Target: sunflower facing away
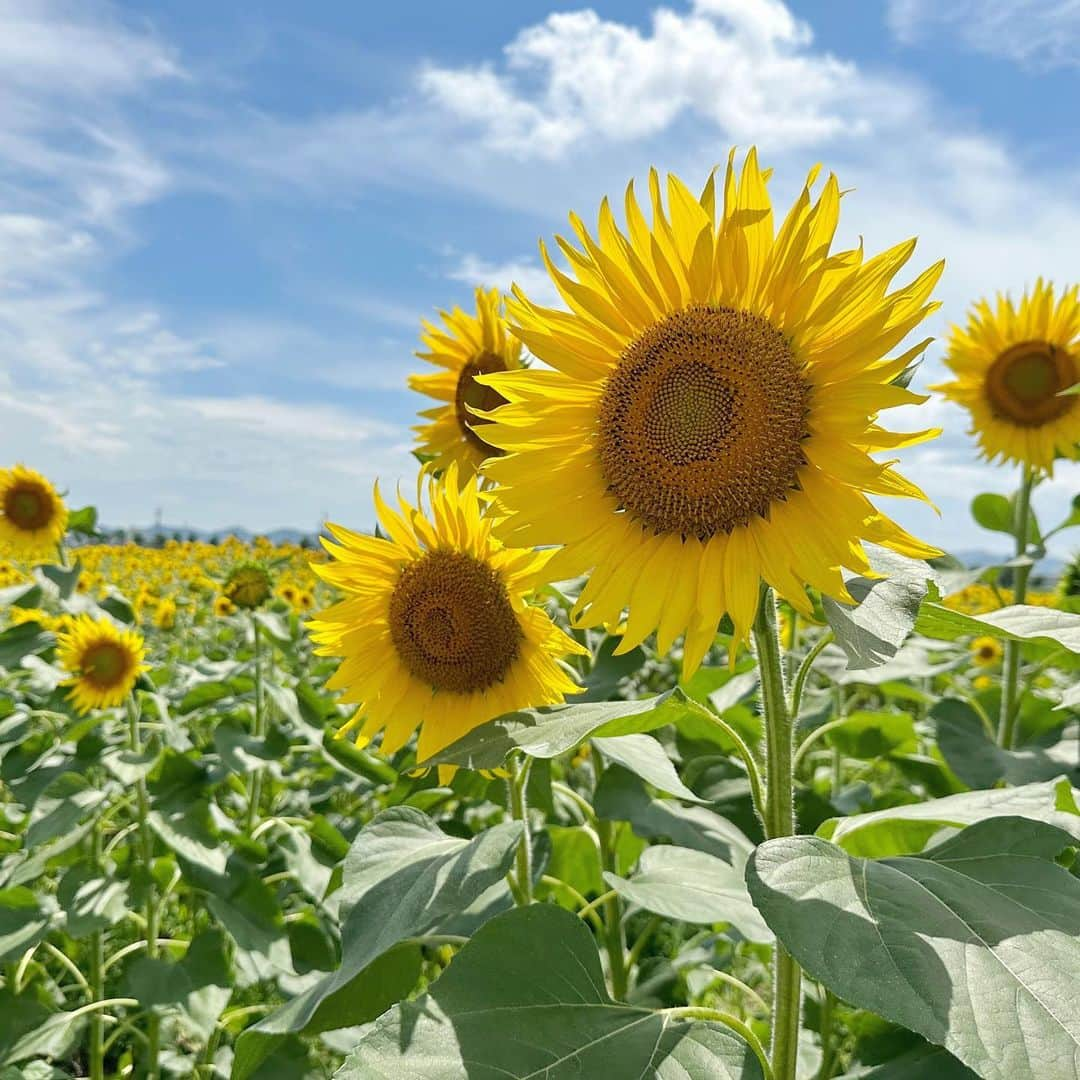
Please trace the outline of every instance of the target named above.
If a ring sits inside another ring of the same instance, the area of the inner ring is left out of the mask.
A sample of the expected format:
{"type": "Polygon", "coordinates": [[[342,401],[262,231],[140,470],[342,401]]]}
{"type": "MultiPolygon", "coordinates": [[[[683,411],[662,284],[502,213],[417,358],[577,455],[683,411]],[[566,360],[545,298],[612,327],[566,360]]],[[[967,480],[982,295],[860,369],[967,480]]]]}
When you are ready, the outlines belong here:
{"type": "Polygon", "coordinates": [[[110,708],[121,704],[133,688],[140,673],[146,670],[144,662],[145,650],[142,637],[134,631],[119,628],[110,622],[83,615],[73,620],[69,629],[58,637],[58,656],[61,664],[71,675],[65,683],[71,687],[68,696],[77,711],[84,714],[94,709],[110,708]]]}
{"type": "Polygon", "coordinates": [[[1080,457],[1080,396],[1060,393],[1080,381],[1080,299],[1077,285],[1065,290],[1056,302],[1053,286],[1039,279],[1033,291],[1025,293],[1017,306],[1009,297],[998,295],[995,309],[984,299],[971,310],[966,330],[954,326],[945,362],[957,378],[934,387],[969,411],[972,429],[984,454],[989,460],[1002,459],[1051,473],[1055,457],[1080,457]]]}
{"type": "Polygon", "coordinates": [[[64,502],[47,479],[35,471],[18,464],[9,469],[0,469],[0,553],[25,561],[53,556],[66,531],[68,515],[64,502]]]}
{"type": "Polygon", "coordinates": [[[652,224],[647,223],[630,185],[625,202],[628,233],[621,232],[605,199],[595,239],[575,214],[570,220],[581,246],[557,240],[575,275],[561,273],[541,245],[542,255],[570,312],[536,306],[517,287],[507,309],[514,333],[551,368],[479,377],[509,402],[495,413],[484,437],[507,453],[484,466],[495,482],[500,538],[517,545],[565,545],[549,566],[553,578],[593,571],[573,613],[580,624],[613,624],[628,609],[622,653],[656,630],[661,651],[685,631],[684,673],[695,671],[727,611],[741,640],[749,634],[763,578],[799,611],[811,614],[804,584],[849,601],[839,568],[868,573],[864,539],[919,558],[937,553],[875,509],[866,494],[925,498],[919,489],[870,454],[926,440],[938,431],[896,434],[877,426],[879,410],[926,400],[894,382],[925,349],[925,340],[893,359],[881,359],[937,306],[928,300],[944,266],[940,262],[892,292],[889,284],[913,253],[913,239],[866,260],[861,249],[829,254],[842,194],[833,175],[813,199],[817,168],[777,232],[765,183],[752,148],[737,181],[730,157],[718,214],[713,176],[699,198],[670,175],[666,213],[657,172],[650,173],[652,224]]]}
{"type": "Polygon", "coordinates": [[[488,412],[503,403],[501,395],[475,380],[480,375],[521,369],[521,342],[508,334],[497,290],[476,289],[477,313],[475,317],[456,307],[450,312],[441,312],[444,330],[424,320],[422,340],[428,351],[415,354],[441,369],[435,374],[409,376],[409,387],[444,403],[420,413],[428,422],[415,427],[419,440],[419,452],[432,457],[431,467],[440,473],[456,462],[461,482],[469,480],[485,459],[502,451],[489,444],[484,437],[488,421],[473,414],[473,408],[488,412]]]}
{"type": "Polygon", "coordinates": [[[389,755],[403,746],[419,726],[418,759],[422,762],[480,724],[512,710],[561,702],[565,695],[581,691],[557,662],[563,655],[585,651],[553,623],[542,609],[527,603],[527,596],[541,581],[548,554],[505,547],[491,536],[489,520],[483,516],[475,479],[460,489],[455,465],[441,481],[429,481],[430,517],[402,500],[397,513],[374,492],[379,521],[389,539],[361,535],[336,525],[327,526],[337,542],[323,541],[336,562],[311,568],[346,595],[345,599],[323,611],[308,624],[318,655],[342,657],[342,664],[327,686],[344,691],[343,701],[358,705],[357,714],[338,734],[360,727],[358,741],[365,743],[382,729],[382,751],[389,755]]]}

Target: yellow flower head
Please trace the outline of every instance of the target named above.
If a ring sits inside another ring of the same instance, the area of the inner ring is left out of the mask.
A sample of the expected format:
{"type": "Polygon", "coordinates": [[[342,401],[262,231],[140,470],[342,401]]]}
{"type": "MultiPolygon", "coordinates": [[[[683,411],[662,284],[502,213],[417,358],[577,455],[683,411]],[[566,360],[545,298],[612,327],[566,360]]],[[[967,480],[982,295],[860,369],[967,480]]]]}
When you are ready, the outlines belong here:
{"type": "Polygon", "coordinates": [[[946,361],[956,379],[933,387],[968,410],[972,427],[985,458],[1016,462],[1051,473],[1055,456],[1080,457],[1080,396],[1060,393],[1080,381],[1080,298],[1077,285],[1065,290],[1055,303],[1054,287],[1040,279],[1032,292],[1025,292],[1017,306],[1008,296],[998,295],[995,308],[982,299],[972,308],[966,329],[953,328],[946,361]]]}
{"type": "Polygon", "coordinates": [[[970,649],[973,662],[979,667],[992,667],[999,662],[1003,654],[1003,647],[997,639],[989,636],[980,636],[972,641],[970,649]]]}
{"type": "Polygon", "coordinates": [[[435,374],[409,376],[409,387],[444,403],[419,414],[429,422],[414,427],[419,439],[419,451],[432,457],[432,468],[442,472],[452,463],[457,463],[459,478],[463,483],[470,479],[485,459],[503,452],[484,440],[487,419],[475,416],[472,409],[490,411],[505,401],[498,392],[477,382],[477,376],[521,369],[521,342],[508,334],[497,290],[476,289],[477,315],[473,317],[456,307],[450,312],[441,312],[444,329],[424,320],[422,340],[427,350],[416,355],[441,369],[435,374]]]}
{"type": "Polygon", "coordinates": [[[134,631],[120,628],[106,620],[83,615],[74,619],[58,639],[58,655],[61,665],[71,674],[65,683],[71,687],[68,697],[78,712],[85,714],[94,709],[110,708],[121,704],[132,690],[140,673],[146,670],[144,662],[145,650],[142,637],[134,631]]]}
{"type": "Polygon", "coordinates": [[[475,479],[461,488],[453,464],[442,481],[429,481],[430,516],[402,500],[396,512],[374,491],[379,520],[389,539],[362,535],[335,525],[327,526],[337,542],[323,541],[335,561],[313,569],[346,596],[307,624],[319,655],[342,657],[342,665],[326,685],[344,691],[342,700],[359,706],[355,717],[339,734],[359,726],[363,743],[383,730],[382,751],[390,755],[404,745],[419,726],[418,758],[422,761],[489,719],[516,709],[557,703],[580,690],[557,662],[563,655],[585,651],[553,623],[543,610],[526,602],[529,594],[542,580],[548,554],[505,547],[491,536],[491,521],[483,515],[475,479]]]}
{"type": "Polygon", "coordinates": [[[154,622],[155,626],[160,629],[172,629],[175,624],[177,609],[175,601],[172,597],[166,597],[159,601],[155,609],[154,622]]]}
{"type": "Polygon", "coordinates": [[[250,561],[234,568],[227,579],[223,592],[238,608],[255,609],[271,596],[271,583],[269,574],[263,566],[250,561]]]}
{"type": "Polygon", "coordinates": [[[236,604],[226,596],[221,595],[216,597],[214,601],[214,614],[220,617],[227,617],[233,615],[237,610],[236,604]]]}
{"type": "Polygon", "coordinates": [[[943,266],[940,262],[892,292],[889,285],[913,253],[913,239],[868,259],[860,249],[829,253],[839,214],[840,189],[833,175],[814,198],[817,168],[777,231],[763,174],[751,149],[738,179],[730,158],[719,205],[711,176],[699,198],[669,175],[666,210],[659,175],[650,173],[652,223],[647,222],[630,185],[625,200],[626,234],[604,200],[595,239],[575,214],[570,220],[581,247],[558,241],[576,276],[561,273],[541,247],[550,273],[570,312],[538,307],[516,287],[507,308],[514,333],[551,368],[478,377],[509,401],[494,413],[484,437],[507,453],[486,463],[484,473],[495,480],[500,539],[518,545],[565,545],[550,566],[562,578],[593,571],[573,611],[580,625],[616,624],[627,608],[627,628],[618,652],[627,652],[656,629],[661,651],[685,631],[684,673],[695,671],[727,611],[741,640],[749,634],[763,577],[804,616],[813,614],[804,585],[847,601],[840,567],[867,573],[864,540],[919,558],[936,554],[874,508],[867,494],[925,498],[918,488],[870,455],[934,437],[936,430],[900,435],[877,426],[879,411],[925,400],[896,382],[929,343],[924,341],[891,360],[882,358],[938,306],[928,300],[943,266]]]}
{"type": "Polygon", "coordinates": [[[27,561],[53,556],[66,531],[68,515],[64,502],[47,479],[35,471],[18,464],[9,469],[0,469],[0,553],[27,561]]]}
{"type": "Polygon", "coordinates": [[[296,597],[296,605],[299,610],[304,611],[311,610],[315,604],[314,595],[309,591],[305,590],[301,590],[296,597]]]}

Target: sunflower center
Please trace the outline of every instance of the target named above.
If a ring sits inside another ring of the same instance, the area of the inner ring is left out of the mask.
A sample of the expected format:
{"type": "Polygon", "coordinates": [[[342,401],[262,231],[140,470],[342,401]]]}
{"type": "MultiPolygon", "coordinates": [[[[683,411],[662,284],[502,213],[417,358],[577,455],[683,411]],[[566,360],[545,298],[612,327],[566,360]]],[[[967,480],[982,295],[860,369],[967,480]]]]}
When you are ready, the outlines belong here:
{"type": "Polygon", "coordinates": [[[17,483],[4,494],[4,515],[17,528],[27,531],[37,530],[49,524],[53,514],[52,501],[48,494],[32,483],[17,483]]]}
{"type": "Polygon", "coordinates": [[[785,337],[763,317],[732,309],[692,306],[655,324],[627,347],[602,391],[599,413],[599,455],[603,477],[622,508],[656,533],[676,533],[706,538],[747,524],[755,514],[766,518],[773,503],[798,486],[798,471],[808,463],[801,446],[808,433],[810,386],[785,337]]]}
{"type": "Polygon", "coordinates": [[[389,621],[392,641],[400,658],[413,676],[437,690],[465,694],[485,690],[503,679],[518,656],[523,635],[500,576],[487,564],[461,552],[433,551],[405,567],[390,599],[389,621]]]}
{"type": "Polygon", "coordinates": [[[111,642],[102,642],[88,647],[81,660],[80,668],[83,677],[99,689],[109,689],[120,684],[126,676],[128,665],[128,652],[118,644],[111,642]]]}
{"type": "Polygon", "coordinates": [[[487,443],[477,432],[477,428],[492,422],[488,418],[475,416],[469,409],[490,411],[506,403],[506,399],[494,389],[478,383],[475,377],[507,370],[504,361],[493,354],[483,353],[463,367],[457,381],[455,393],[455,412],[461,430],[467,441],[486,456],[502,455],[503,451],[487,443]]]}
{"type": "Polygon", "coordinates": [[[1047,342],[1031,341],[1016,344],[999,355],[988,370],[986,389],[990,405],[995,414],[1022,426],[1039,426],[1066,414],[1075,403],[1072,396],[1058,396],[1061,391],[1073,385],[1078,377],[1075,363],[1068,351],[1047,342]]]}

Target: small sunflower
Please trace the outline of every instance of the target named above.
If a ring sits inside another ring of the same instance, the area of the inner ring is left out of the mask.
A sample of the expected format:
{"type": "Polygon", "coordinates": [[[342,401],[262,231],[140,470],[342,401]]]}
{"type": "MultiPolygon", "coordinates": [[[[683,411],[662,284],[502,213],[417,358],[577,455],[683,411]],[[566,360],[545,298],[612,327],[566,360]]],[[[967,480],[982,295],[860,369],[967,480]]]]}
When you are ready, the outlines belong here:
{"type": "Polygon", "coordinates": [[[928,339],[892,359],[884,359],[937,305],[928,300],[944,266],[940,262],[892,292],[889,285],[914,251],[913,239],[866,260],[861,249],[829,253],[839,216],[840,186],[832,175],[815,201],[816,168],[777,232],[765,180],[751,149],[737,181],[731,155],[719,209],[712,176],[698,198],[675,176],[667,177],[668,211],[656,171],[650,173],[652,224],[647,223],[630,184],[625,200],[628,235],[621,232],[605,199],[595,240],[576,214],[570,220],[581,247],[558,241],[577,278],[561,273],[540,245],[547,267],[570,312],[536,306],[516,287],[507,308],[514,333],[550,368],[478,377],[509,402],[494,413],[484,437],[507,454],[487,461],[483,472],[494,481],[499,538],[516,545],[565,545],[552,561],[552,575],[567,577],[593,571],[573,610],[579,625],[615,625],[627,608],[627,628],[617,652],[626,653],[656,629],[662,652],[685,631],[684,674],[695,671],[727,612],[740,640],[750,633],[762,577],[802,615],[813,615],[804,586],[849,602],[840,567],[872,574],[862,544],[866,540],[918,558],[937,553],[874,508],[867,494],[926,498],[918,488],[870,454],[918,443],[939,432],[895,433],[878,426],[879,411],[925,400],[896,381],[925,349],[928,339]]]}
{"type": "Polygon", "coordinates": [[[236,605],[226,596],[220,595],[215,598],[213,605],[214,614],[219,617],[227,617],[236,613],[237,609],[236,605]]]}
{"type": "Polygon", "coordinates": [[[133,688],[140,673],[146,670],[144,662],[145,650],[142,637],[134,631],[116,627],[113,623],[83,615],[74,619],[58,639],[58,656],[61,664],[72,676],[65,683],[71,687],[68,697],[78,712],[85,714],[94,709],[110,708],[121,704],[133,688]]]}
{"type": "Polygon", "coordinates": [[[475,317],[456,307],[450,312],[441,312],[444,329],[424,320],[422,340],[428,351],[415,354],[443,370],[434,374],[409,376],[410,388],[445,403],[420,413],[428,422],[415,427],[419,440],[419,452],[432,458],[431,467],[440,473],[456,462],[460,481],[464,482],[471,478],[485,458],[503,453],[484,438],[488,418],[473,414],[474,409],[488,413],[506,400],[495,390],[476,381],[478,376],[521,369],[521,342],[507,333],[498,291],[476,290],[477,313],[475,317]]]}
{"type": "Polygon", "coordinates": [[[441,481],[429,481],[430,517],[402,500],[397,513],[374,491],[379,520],[389,539],[365,536],[334,525],[327,526],[337,542],[323,541],[336,562],[313,569],[347,596],[308,623],[318,655],[342,657],[342,665],[326,685],[344,691],[342,700],[360,707],[339,735],[360,727],[359,740],[365,743],[382,730],[382,751],[388,755],[402,747],[419,727],[418,759],[425,760],[483,722],[513,710],[562,702],[565,695],[581,692],[558,662],[563,655],[585,651],[553,623],[542,609],[527,602],[528,595],[542,580],[548,553],[505,547],[491,536],[491,521],[483,515],[475,479],[460,489],[454,464],[441,481]]]}
{"type": "Polygon", "coordinates": [[[1059,596],[1063,599],[1073,599],[1080,598],[1080,553],[1076,553],[1070,560],[1063,571],[1058,587],[1059,596]]]}
{"type": "Polygon", "coordinates": [[[272,586],[269,574],[263,566],[253,561],[236,566],[230,573],[223,590],[224,595],[239,608],[250,610],[257,608],[271,596],[272,586]]]}
{"type": "Polygon", "coordinates": [[[973,662],[980,667],[991,667],[999,663],[1003,655],[1003,647],[997,639],[989,636],[980,636],[972,641],[970,649],[973,662]]]}
{"type": "Polygon", "coordinates": [[[50,482],[37,472],[18,464],[9,469],[0,469],[0,552],[25,561],[51,557],[66,533],[68,513],[63,501],[50,482]]]}
{"type": "Polygon", "coordinates": [[[1080,382],[1080,286],[1071,286],[1055,301],[1054,287],[1040,279],[1032,292],[1025,292],[1017,306],[1010,297],[998,294],[996,307],[981,299],[970,312],[966,330],[954,326],[945,362],[957,378],[934,387],[969,411],[973,432],[986,459],[1017,462],[1050,473],[1055,457],[1080,457],[1080,396],[1061,393],[1080,382]]]}
{"type": "Polygon", "coordinates": [[[171,629],[175,626],[177,607],[174,599],[170,597],[165,597],[158,602],[154,614],[154,625],[159,629],[166,630],[171,629]]]}

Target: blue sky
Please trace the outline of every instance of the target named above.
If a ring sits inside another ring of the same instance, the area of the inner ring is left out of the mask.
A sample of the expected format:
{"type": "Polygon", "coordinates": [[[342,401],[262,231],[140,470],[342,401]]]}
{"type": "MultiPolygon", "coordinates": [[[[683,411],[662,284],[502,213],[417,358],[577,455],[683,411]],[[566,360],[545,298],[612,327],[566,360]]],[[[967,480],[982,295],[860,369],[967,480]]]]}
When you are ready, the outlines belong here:
{"type": "MultiPolygon", "coordinates": [[[[475,283],[550,292],[536,258],[536,240],[563,229],[570,208],[594,219],[599,200],[656,164],[698,185],[732,145],[758,144],[777,204],[789,202],[809,165],[820,160],[854,191],[845,200],[842,240],[864,236],[869,251],[917,234],[919,267],[945,256],[944,309],[930,329],[940,338],[973,297],[999,288],[1019,291],[1040,272],[1064,283],[1080,275],[1079,5],[1058,0],[903,0],[782,3],[778,0],[672,0],[668,3],[354,3],[0,0],[0,462],[23,460],[48,472],[76,504],[95,501],[108,523],[148,523],[159,508],[167,521],[205,528],[315,526],[324,515],[360,527],[370,524],[370,485],[412,477],[410,422],[419,403],[405,388],[420,316],[469,300],[475,283]]],[[[903,503],[888,508],[911,528],[952,549],[987,545],[966,515],[972,494],[1010,488],[1012,476],[979,463],[960,412],[935,400],[914,419],[947,427],[941,441],[906,452],[905,467],[936,499],[943,516],[903,503]]],[[[1047,520],[1059,516],[1080,485],[1080,468],[1064,466],[1036,501],[1047,520]]],[[[931,346],[921,383],[941,375],[941,342],[931,346]]]]}

